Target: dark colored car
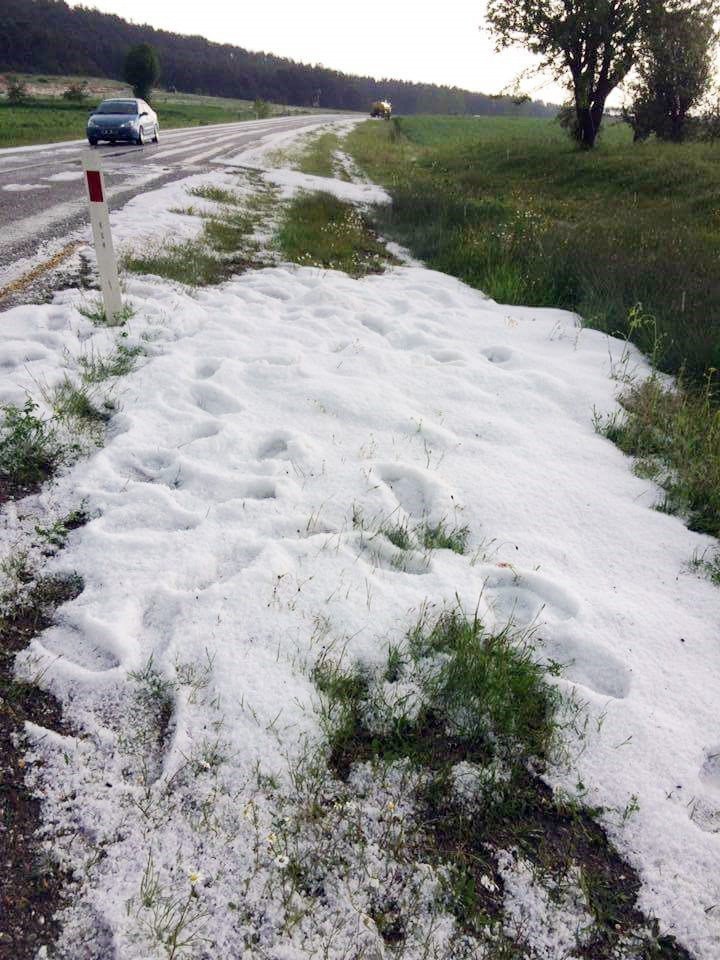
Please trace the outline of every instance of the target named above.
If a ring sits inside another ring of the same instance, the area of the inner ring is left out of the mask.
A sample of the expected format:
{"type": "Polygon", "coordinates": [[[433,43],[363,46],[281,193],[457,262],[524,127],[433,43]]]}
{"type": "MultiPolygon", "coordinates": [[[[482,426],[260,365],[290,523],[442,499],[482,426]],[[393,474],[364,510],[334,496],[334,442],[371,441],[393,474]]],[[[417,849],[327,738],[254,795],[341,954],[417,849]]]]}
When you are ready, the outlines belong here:
{"type": "Polygon", "coordinates": [[[157,115],[145,101],[138,99],[110,99],[102,102],[90,115],[87,125],[87,137],[90,144],[95,145],[102,140],[113,142],[120,141],[142,144],[150,140],[157,143],[159,138],[159,127],[157,115]]]}

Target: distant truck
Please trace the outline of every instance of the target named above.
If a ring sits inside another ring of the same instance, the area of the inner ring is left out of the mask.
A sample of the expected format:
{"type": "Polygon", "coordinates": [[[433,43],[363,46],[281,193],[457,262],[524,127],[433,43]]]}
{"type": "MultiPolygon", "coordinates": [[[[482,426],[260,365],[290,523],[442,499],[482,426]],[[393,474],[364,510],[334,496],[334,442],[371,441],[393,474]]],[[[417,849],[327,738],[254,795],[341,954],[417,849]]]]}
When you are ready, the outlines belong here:
{"type": "Polygon", "coordinates": [[[370,116],[374,118],[379,117],[388,120],[391,118],[392,110],[392,105],[390,101],[386,100],[376,100],[371,104],[370,116]]]}

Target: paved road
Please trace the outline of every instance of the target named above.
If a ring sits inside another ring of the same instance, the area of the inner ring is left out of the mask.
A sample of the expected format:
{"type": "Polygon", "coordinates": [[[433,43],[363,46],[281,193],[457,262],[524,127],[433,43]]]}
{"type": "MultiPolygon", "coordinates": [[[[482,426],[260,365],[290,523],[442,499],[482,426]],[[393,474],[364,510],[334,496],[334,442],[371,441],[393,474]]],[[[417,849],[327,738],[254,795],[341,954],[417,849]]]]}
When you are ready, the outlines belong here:
{"type": "MultiPolygon", "coordinates": [[[[32,263],[44,249],[50,249],[87,221],[87,204],[80,166],[80,151],[88,147],[85,140],[48,146],[0,150],[0,288],[17,273],[17,261],[32,263]]],[[[317,126],[343,117],[335,115],[313,115],[190,128],[161,132],[161,143],[142,146],[102,144],[96,148],[102,155],[110,207],[118,208],[142,190],[154,189],[163,184],[208,169],[225,157],[259,144],[269,135],[317,126]]]]}

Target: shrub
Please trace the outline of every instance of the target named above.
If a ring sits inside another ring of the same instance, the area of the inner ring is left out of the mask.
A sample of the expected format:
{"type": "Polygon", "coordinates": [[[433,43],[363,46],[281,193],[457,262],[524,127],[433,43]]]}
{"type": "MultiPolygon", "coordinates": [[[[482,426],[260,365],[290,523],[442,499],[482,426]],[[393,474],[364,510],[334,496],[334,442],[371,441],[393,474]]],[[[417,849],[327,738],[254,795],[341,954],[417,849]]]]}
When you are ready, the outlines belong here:
{"type": "Polygon", "coordinates": [[[69,85],[62,95],[65,100],[72,102],[80,102],[84,100],[87,95],[87,81],[80,82],[76,82],[69,85]]]}
{"type": "Polygon", "coordinates": [[[16,76],[10,76],[7,81],[7,85],[6,94],[8,102],[12,104],[20,104],[30,99],[27,86],[25,82],[16,76]]]}

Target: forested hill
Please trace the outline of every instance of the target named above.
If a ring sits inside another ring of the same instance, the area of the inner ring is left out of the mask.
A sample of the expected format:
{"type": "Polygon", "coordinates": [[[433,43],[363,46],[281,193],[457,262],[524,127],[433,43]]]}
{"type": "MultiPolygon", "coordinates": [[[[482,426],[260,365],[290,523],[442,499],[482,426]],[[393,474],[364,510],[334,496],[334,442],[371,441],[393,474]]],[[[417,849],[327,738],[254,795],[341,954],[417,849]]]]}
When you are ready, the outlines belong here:
{"type": "Polygon", "coordinates": [[[366,111],[370,102],[380,96],[390,98],[398,113],[447,113],[549,115],[557,109],[534,101],[518,106],[511,101],[449,87],[349,75],[325,67],[309,66],[269,54],[253,52],[232,45],[212,43],[199,36],[185,36],[130,23],[117,16],[84,7],[71,8],[62,0],[2,0],[0,15],[0,71],[58,74],[85,74],[122,79],[123,64],[128,48],[143,41],[156,47],[162,67],[161,85],[184,92],[253,99],[260,98],[280,103],[366,111]]]}

